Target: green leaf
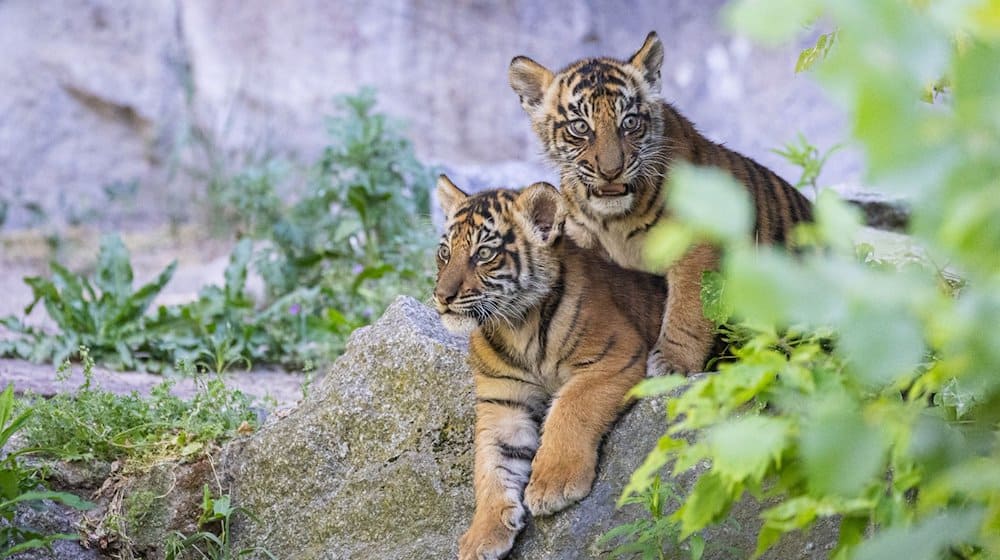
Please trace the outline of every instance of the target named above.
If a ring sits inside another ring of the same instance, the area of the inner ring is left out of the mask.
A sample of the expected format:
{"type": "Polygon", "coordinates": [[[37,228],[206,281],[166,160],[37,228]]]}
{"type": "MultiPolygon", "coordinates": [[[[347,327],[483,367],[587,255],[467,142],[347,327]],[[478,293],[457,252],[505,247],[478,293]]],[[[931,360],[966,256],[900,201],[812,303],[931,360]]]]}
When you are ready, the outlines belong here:
{"type": "Polygon", "coordinates": [[[227,302],[241,302],[244,298],[244,292],[248,271],[249,262],[253,254],[253,240],[244,237],[236,246],[230,256],[229,263],[226,268],[224,274],[224,286],[225,298],[227,302]]]}
{"type": "Polygon", "coordinates": [[[355,278],[351,285],[351,291],[356,292],[361,285],[367,280],[376,280],[382,278],[396,269],[390,264],[384,263],[376,266],[366,266],[355,278]]]}
{"type": "Polygon", "coordinates": [[[679,375],[663,375],[644,379],[641,381],[628,392],[627,397],[638,398],[643,398],[661,395],[671,393],[679,388],[690,384],[691,380],[685,376],[679,375]]]}
{"type": "Polygon", "coordinates": [[[728,301],[725,286],[725,280],[721,273],[714,271],[705,271],[702,277],[702,285],[700,294],[703,310],[706,317],[718,326],[727,323],[733,314],[733,307],[732,302],[728,301]]]}
{"type": "Polygon", "coordinates": [[[861,516],[843,516],[841,521],[837,545],[830,557],[836,557],[843,552],[845,554],[863,540],[865,531],[869,525],[869,518],[861,516]]]}
{"type": "Polygon", "coordinates": [[[11,468],[0,468],[0,497],[4,500],[12,500],[17,497],[20,491],[20,481],[22,477],[22,472],[18,467],[11,468]]]}
{"type": "Polygon", "coordinates": [[[740,0],[727,5],[723,13],[724,19],[730,27],[761,42],[774,45],[790,40],[802,31],[803,27],[818,17],[820,13],[820,3],[815,0],[740,0]]]}
{"type": "Polygon", "coordinates": [[[685,501],[674,515],[681,523],[680,539],[684,539],[703,528],[723,515],[729,508],[735,498],[742,494],[742,487],[727,487],[720,476],[714,471],[708,471],[700,476],[685,501]]]}
{"type": "Polygon", "coordinates": [[[910,376],[920,362],[925,349],[922,329],[917,319],[905,310],[886,302],[883,306],[865,305],[852,306],[840,334],[840,344],[837,349],[850,365],[849,372],[866,386],[877,387],[889,384],[903,376],[910,376]]]}
{"type": "Polygon", "coordinates": [[[667,464],[675,450],[687,447],[687,441],[675,439],[665,435],[659,439],[657,445],[647,456],[642,464],[633,472],[616,505],[620,508],[630,496],[641,493],[652,485],[661,470],[667,464]]]}
{"type": "Polygon", "coordinates": [[[950,510],[920,522],[911,527],[895,527],[883,530],[867,541],[859,545],[853,557],[854,560],[883,560],[887,558],[904,558],[908,560],[937,560],[951,546],[958,545],[972,541],[977,533],[984,514],[982,508],[969,508],[961,511],[950,510]]]}
{"type": "Polygon", "coordinates": [[[819,508],[818,502],[810,496],[799,496],[785,501],[762,512],[761,516],[764,520],[764,525],[758,535],[757,545],[753,558],[757,558],[779,541],[782,534],[809,526],[816,519],[819,508]]]}
{"type": "Polygon", "coordinates": [[[101,240],[95,277],[95,283],[104,295],[110,295],[118,302],[123,302],[132,292],[133,271],[131,266],[129,252],[118,235],[106,235],[101,240]]]}
{"type": "Polygon", "coordinates": [[[856,410],[838,399],[830,399],[813,403],[814,416],[802,428],[800,447],[806,474],[810,489],[815,495],[823,496],[832,495],[848,497],[857,496],[884,473],[884,462],[887,444],[878,427],[869,425],[856,410]]]}
{"type": "Polygon", "coordinates": [[[97,506],[94,503],[84,500],[73,494],[65,492],[39,490],[41,491],[31,491],[20,494],[14,498],[6,501],[0,504],[0,510],[7,508],[18,503],[31,502],[46,500],[57,501],[77,510],[88,510],[97,506]]]}
{"type": "Polygon", "coordinates": [[[841,199],[839,195],[829,189],[824,189],[819,194],[814,206],[814,213],[822,239],[830,246],[847,254],[854,252],[854,240],[857,232],[862,222],[861,214],[857,207],[849,205],[841,199]]]}
{"type": "Polygon", "coordinates": [[[690,551],[690,556],[691,560],[701,560],[705,550],[705,539],[700,535],[695,534],[689,539],[690,551]]]}
{"type": "Polygon", "coordinates": [[[692,228],[677,222],[666,220],[652,228],[647,237],[643,250],[644,261],[651,267],[665,269],[682,257],[695,240],[695,233],[692,228]]]}
{"type": "Polygon", "coordinates": [[[0,558],[6,558],[19,553],[40,548],[46,548],[50,547],[52,543],[58,540],[76,540],[80,538],[78,534],[73,534],[55,533],[57,534],[46,535],[43,537],[33,538],[17,544],[0,552],[0,558]]]}
{"type": "Polygon", "coordinates": [[[150,282],[142,286],[133,294],[128,299],[128,303],[130,311],[128,317],[137,317],[143,315],[152,301],[162,290],[171,279],[177,267],[177,260],[173,261],[150,282]]]}
{"type": "Polygon", "coordinates": [[[667,187],[668,206],[675,218],[681,220],[701,233],[715,239],[735,241],[749,239],[752,225],[752,209],[750,196],[746,188],[741,185],[728,173],[716,167],[701,167],[684,164],[672,164],[667,187]]]}
{"type": "Polygon", "coordinates": [[[710,429],[706,435],[713,458],[713,469],[729,488],[747,481],[757,483],[761,482],[770,465],[780,466],[782,453],[787,445],[791,434],[791,426],[787,420],[762,416],[750,416],[722,423],[710,429]]]}

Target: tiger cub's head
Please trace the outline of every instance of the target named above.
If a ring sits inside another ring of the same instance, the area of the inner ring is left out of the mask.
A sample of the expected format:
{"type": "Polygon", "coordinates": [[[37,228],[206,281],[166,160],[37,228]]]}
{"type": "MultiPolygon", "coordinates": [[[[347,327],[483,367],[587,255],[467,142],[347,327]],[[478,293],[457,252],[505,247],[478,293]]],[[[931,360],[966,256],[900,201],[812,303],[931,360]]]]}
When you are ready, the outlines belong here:
{"type": "Polygon", "coordinates": [[[640,49],[626,61],[607,58],[590,58],[577,61],[556,74],[525,56],[515,57],[510,64],[509,81],[527,113],[548,157],[560,167],[564,194],[573,206],[587,210],[598,217],[617,216],[628,212],[645,201],[650,193],[636,192],[655,187],[644,185],[641,178],[660,180],[665,162],[662,118],[657,107],[663,47],[655,32],[651,32],[640,49]]]}
{"type": "Polygon", "coordinates": [[[468,332],[471,327],[493,323],[515,326],[524,319],[532,308],[540,304],[558,278],[559,272],[557,249],[564,220],[560,194],[549,183],[537,183],[520,191],[500,189],[467,195],[442,174],[437,182],[437,195],[445,216],[445,230],[437,254],[438,274],[433,296],[434,303],[446,327],[455,332],[468,332]]]}

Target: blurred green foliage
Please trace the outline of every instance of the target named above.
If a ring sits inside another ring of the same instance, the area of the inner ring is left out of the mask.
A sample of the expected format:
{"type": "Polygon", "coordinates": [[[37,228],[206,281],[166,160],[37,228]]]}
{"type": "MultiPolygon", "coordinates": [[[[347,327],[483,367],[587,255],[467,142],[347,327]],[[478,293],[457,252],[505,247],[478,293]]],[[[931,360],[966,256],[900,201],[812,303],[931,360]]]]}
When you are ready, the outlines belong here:
{"type": "Polygon", "coordinates": [[[3,318],[3,325],[20,336],[0,341],[0,355],[59,363],[67,358],[78,358],[78,347],[87,345],[98,362],[120,369],[165,370],[180,360],[216,372],[263,363],[299,368],[331,360],[341,351],[351,331],[376,319],[393,298],[401,294],[423,297],[433,283],[429,197],[432,173],[418,162],[400,124],[374,110],[375,93],[368,89],[336,99],[340,112],[327,120],[330,141],[319,160],[306,171],[304,186],[290,193],[282,189],[288,167],[274,160],[248,166],[232,175],[219,171],[207,179],[207,203],[213,221],[242,237],[232,252],[223,285],[203,287],[196,301],[181,305],[161,306],[149,315],[146,309],[171,278],[176,265],[170,265],[148,284],[133,292],[130,254],[116,235],[103,239],[95,272],[91,276],[78,275],[52,261],[53,276],[25,278],[35,296],[25,315],[41,302],[59,330],[55,334],[27,326],[17,317],[3,318]],[[256,272],[262,281],[264,294],[252,294],[247,281],[256,272]]]}
{"type": "Polygon", "coordinates": [[[833,48],[823,45],[812,69],[817,80],[844,106],[851,120],[852,142],[867,156],[866,182],[877,190],[906,197],[913,205],[908,234],[927,251],[922,262],[885,263],[867,246],[854,247],[860,224],[857,214],[827,190],[816,199],[816,223],[799,229],[803,249],[798,256],[753,244],[745,227],[740,232],[717,222],[746,224],[745,204],[718,205],[719,195],[735,201],[746,199],[743,189],[711,169],[681,168],[672,173],[671,201],[678,220],[662,229],[648,256],[664,262],[678,257],[691,241],[708,238],[726,247],[721,274],[708,276],[703,295],[707,314],[728,329],[734,359],[720,365],[718,374],[692,379],[673,376],[645,381],[633,393],[645,397],[680,390],[666,405],[670,428],[631,479],[622,499],[647,492],[666,465],[676,474],[706,460],[712,463],[670,517],[680,525],[679,540],[723,519],[733,502],[747,495],[766,502],[756,556],[764,553],[786,533],[811,527],[817,519],[838,516],[841,536],[831,558],[1000,558],[1000,330],[1000,2],[912,2],[888,0],[739,0],[728,9],[729,21],[740,31],[770,43],[788,40],[817,18],[838,30],[833,48]],[[949,89],[932,104],[921,100],[928,83],[949,89]],[[962,274],[961,290],[945,280],[953,270],[962,274]],[[700,196],[704,184],[712,185],[714,196],[700,196]]]}
{"type": "Polygon", "coordinates": [[[830,156],[843,147],[843,144],[836,144],[822,152],[808,141],[800,131],[795,141],[788,141],[782,149],[773,149],[772,151],[802,169],[800,177],[796,182],[794,186],[800,190],[808,186],[814,197],[818,196],[820,189],[818,182],[819,175],[830,156]]]}

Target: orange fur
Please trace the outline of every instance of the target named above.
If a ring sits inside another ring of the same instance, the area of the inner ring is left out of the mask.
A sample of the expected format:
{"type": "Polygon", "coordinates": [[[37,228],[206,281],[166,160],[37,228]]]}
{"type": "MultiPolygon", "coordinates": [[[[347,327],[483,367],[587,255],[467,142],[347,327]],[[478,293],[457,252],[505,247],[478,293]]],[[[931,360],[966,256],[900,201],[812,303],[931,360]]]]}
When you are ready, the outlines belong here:
{"type": "Polygon", "coordinates": [[[439,272],[433,300],[446,323],[457,314],[474,319],[476,326],[470,337],[470,359],[477,395],[474,479],[476,506],[472,522],[460,541],[460,559],[500,558],[508,552],[528,510],[535,516],[556,512],[589,494],[595,475],[599,443],[623,408],[627,391],[644,376],[647,357],[658,335],[662,306],[666,291],[662,277],[621,269],[592,250],[581,248],[563,234],[564,215],[560,196],[553,186],[539,183],[521,191],[497,190],[466,196],[444,177],[437,188],[447,217],[447,228],[439,255],[439,272]]]}
{"type": "Polygon", "coordinates": [[[509,77],[550,159],[560,167],[562,193],[569,216],[567,231],[581,245],[599,247],[607,256],[625,268],[666,275],[670,289],[659,338],[649,361],[650,374],[699,371],[703,367],[713,345],[713,326],[703,315],[699,292],[703,272],[717,269],[721,256],[716,248],[705,245],[695,247],[665,271],[646,263],[643,250],[650,227],[671,218],[664,190],[674,160],[719,167],[731,173],[750,192],[756,208],[755,239],[769,243],[786,243],[795,224],[812,219],[811,205],[805,197],[770,170],[751,159],[707,139],[673,107],[657,97],[664,49],[655,33],[650,33],[642,47],[626,61],[604,58],[581,59],[556,74],[523,55],[512,59],[509,77]]]}

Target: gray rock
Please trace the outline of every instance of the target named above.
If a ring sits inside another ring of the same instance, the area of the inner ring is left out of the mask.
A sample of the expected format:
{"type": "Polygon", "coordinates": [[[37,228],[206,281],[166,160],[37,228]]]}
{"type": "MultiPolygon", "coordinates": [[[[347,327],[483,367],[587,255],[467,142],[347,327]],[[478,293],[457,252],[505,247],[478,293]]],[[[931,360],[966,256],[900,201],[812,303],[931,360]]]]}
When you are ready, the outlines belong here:
{"type": "MultiPolygon", "coordinates": [[[[116,182],[125,183],[136,180],[161,184],[168,170],[166,165],[184,103],[183,73],[176,66],[182,58],[181,44],[175,36],[176,3],[164,0],[115,2],[100,0],[71,0],[41,4],[14,0],[0,3],[0,74],[0,140],[0,200],[20,192],[23,199],[35,201],[56,221],[70,221],[102,208],[102,187],[116,182]]],[[[10,219],[13,224],[24,224],[28,217],[20,206],[13,206],[10,219]]],[[[163,197],[149,195],[144,199],[148,204],[163,197]]]]}
{"type": "Polygon", "coordinates": [[[242,452],[229,469],[234,479],[232,492],[235,502],[256,513],[261,523],[239,527],[238,546],[260,545],[285,558],[379,558],[388,553],[392,558],[434,558],[455,556],[457,535],[470,515],[473,501],[471,488],[473,408],[471,376],[465,364],[464,340],[444,332],[435,313],[411,298],[399,298],[374,325],[354,332],[346,352],[297,409],[281,420],[268,424],[246,442],[242,452]]]}
{"type": "Polygon", "coordinates": [[[910,219],[911,209],[906,200],[902,198],[842,185],[832,187],[841,197],[845,201],[861,210],[866,225],[873,228],[891,231],[904,231],[910,219]]]}
{"type": "MultiPolygon", "coordinates": [[[[24,528],[29,528],[43,534],[49,535],[58,533],[73,534],[77,532],[82,517],[81,513],[56,502],[47,500],[33,506],[21,506],[15,516],[15,524],[24,528]]],[[[60,540],[53,543],[51,553],[43,548],[28,551],[9,557],[14,560],[50,560],[54,558],[61,560],[96,560],[104,557],[97,551],[86,547],[77,540],[60,540]]]]}
{"type": "MultiPolygon", "coordinates": [[[[253,511],[261,521],[237,526],[239,546],[260,545],[284,557],[311,559],[373,558],[416,559],[456,557],[456,540],[465,529],[472,513],[472,433],[474,417],[471,375],[465,363],[464,341],[443,331],[434,312],[412,299],[400,297],[375,324],[355,333],[345,354],[289,417],[272,422],[245,442],[230,467],[235,502],[253,511]]],[[[665,430],[665,418],[661,402],[643,401],[625,415],[604,442],[599,475],[590,496],[562,513],[530,523],[518,540],[511,558],[526,560],[605,558],[610,547],[598,547],[597,540],[606,530],[644,515],[637,505],[617,510],[614,505],[627,479],[665,430]]],[[[754,549],[761,505],[746,499],[732,510],[731,521],[708,533],[707,559],[744,558],[754,549]]],[[[771,559],[824,558],[836,539],[836,523],[826,523],[810,535],[791,535],[766,557],[771,559]]],[[[682,489],[692,484],[694,472],[676,481],[682,489]]]]}
{"type": "MultiPolygon", "coordinates": [[[[537,519],[530,523],[515,545],[511,560],[574,560],[584,558],[607,558],[615,545],[623,542],[599,543],[603,534],[616,526],[649,517],[639,504],[628,505],[618,509],[615,504],[631,475],[665,431],[665,413],[662,401],[646,400],[638,403],[620,419],[603,444],[598,476],[590,495],[578,504],[551,517],[537,519]]],[[[735,505],[723,522],[705,532],[705,560],[741,560],[750,556],[756,547],[756,534],[761,525],[759,514],[766,506],[746,497],[735,505]]],[[[831,519],[817,524],[812,533],[795,533],[787,536],[762,558],[773,560],[818,560],[827,558],[837,539],[839,523],[831,519]]],[[[698,477],[707,470],[708,465],[702,464],[671,481],[680,493],[689,490],[698,477]]],[[[670,480],[666,472],[662,474],[663,481],[670,480]]],[[[673,557],[682,557],[675,548],[673,557]]]]}
{"type": "Polygon", "coordinates": [[[900,199],[892,198],[876,193],[858,193],[844,199],[848,202],[856,206],[862,211],[866,224],[871,227],[891,231],[904,231],[909,223],[911,210],[909,204],[900,199]]]}

